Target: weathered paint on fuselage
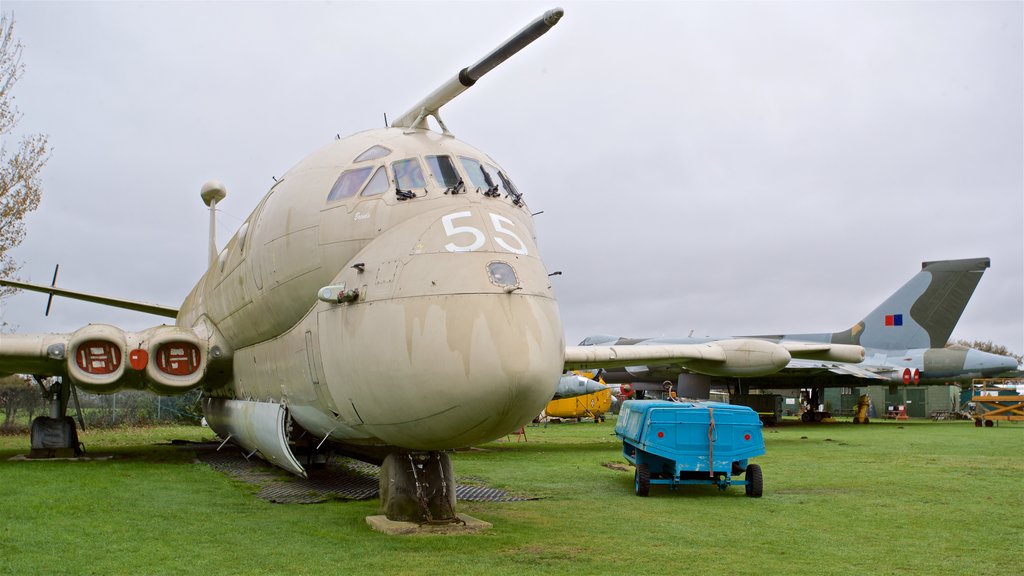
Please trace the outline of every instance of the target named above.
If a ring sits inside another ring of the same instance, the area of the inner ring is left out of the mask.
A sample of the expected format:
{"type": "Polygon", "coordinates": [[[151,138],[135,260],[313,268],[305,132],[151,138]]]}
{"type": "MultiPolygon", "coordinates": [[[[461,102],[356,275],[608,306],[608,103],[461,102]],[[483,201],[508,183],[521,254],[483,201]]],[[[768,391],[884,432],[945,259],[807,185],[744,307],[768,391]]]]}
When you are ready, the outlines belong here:
{"type": "Polygon", "coordinates": [[[211,336],[208,395],[286,403],[294,420],[313,434],[352,444],[383,444],[422,450],[453,448],[492,440],[531,420],[551,397],[563,367],[564,345],[561,322],[547,274],[536,247],[532,216],[525,205],[517,206],[509,196],[488,197],[475,187],[458,158],[468,157],[499,166],[485,154],[449,136],[427,131],[390,128],[363,132],[327,145],[292,168],[270,190],[181,306],[177,324],[211,336]],[[375,196],[353,196],[328,203],[328,195],[342,171],[366,166],[386,168],[389,191],[375,196]],[[392,162],[416,157],[425,171],[425,188],[414,190],[418,198],[398,200],[392,162]],[[449,195],[424,160],[427,155],[453,157],[467,192],[449,195]],[[360,294],[353,304],[317,300],[319,288],[342,285],[360,294]],[[488,273],[488,265],[498,260],[512,266],[519,281],[515,287],[498,285],[488,273]],[[356,162],[352,160],[376,144],[392,150],[386,157],[356,162]]]}

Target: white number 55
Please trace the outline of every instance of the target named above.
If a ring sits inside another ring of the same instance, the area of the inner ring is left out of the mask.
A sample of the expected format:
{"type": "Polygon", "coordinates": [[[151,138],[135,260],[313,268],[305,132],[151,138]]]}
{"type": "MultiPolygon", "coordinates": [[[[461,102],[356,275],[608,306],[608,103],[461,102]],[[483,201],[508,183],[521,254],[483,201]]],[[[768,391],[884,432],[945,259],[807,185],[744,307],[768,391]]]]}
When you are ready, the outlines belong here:
{"type": "MultiPolygon", "coordinates": [[[[471,216],[471,211],[462,211],[442,216],[442,222],[447,236],[451,237],[461,234],[469,234],[473,240],[465,244],[458,244],[454,242],[448,242],[444,248],[450,252],[465,252],[474,251],[482,247],[485,242],[486,238],[483,232],[474,226],[455,226],[454,220],[471,216]]],[[[493,238],[496,244],[508,252],[521,255],[528,255],[526,244],[509,228],[516,226],[512,220],[497,214],[489,213],[495,235],[493,238]]]]}

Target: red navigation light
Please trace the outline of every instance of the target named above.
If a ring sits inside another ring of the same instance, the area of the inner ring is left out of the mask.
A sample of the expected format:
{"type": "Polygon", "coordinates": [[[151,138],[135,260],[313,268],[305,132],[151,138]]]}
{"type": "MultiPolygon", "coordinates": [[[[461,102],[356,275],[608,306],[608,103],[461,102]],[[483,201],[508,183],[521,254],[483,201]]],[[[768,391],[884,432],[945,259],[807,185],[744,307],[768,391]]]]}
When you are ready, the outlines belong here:
{"type": "Polygon", "coordinates": [[[196,372],[200,364],[200,351],[195,345],[187,342],[168,342],[159,347],[156,354],[157,366],[161,372],[173,376],[187,376],[196,372]]]}
{"type": "Polygon", "coordinates": [[[81,370],[89,374],[104,375],[113,373],[120,367],[121,361],[120,349],[112,342],[101,340],[90,340],[79,344],[76,355],[76,363],[81,370]]]}

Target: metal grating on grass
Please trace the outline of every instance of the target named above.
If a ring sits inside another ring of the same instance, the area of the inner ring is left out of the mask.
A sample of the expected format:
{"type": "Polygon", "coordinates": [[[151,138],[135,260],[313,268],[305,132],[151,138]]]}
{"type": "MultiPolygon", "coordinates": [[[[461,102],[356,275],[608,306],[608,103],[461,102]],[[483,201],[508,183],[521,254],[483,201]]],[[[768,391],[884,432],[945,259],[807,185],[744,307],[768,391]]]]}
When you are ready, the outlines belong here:
{"type": "MultiPolygon", "coordinates": [[[[218,451],[216,443],[191,446],[200,461],[225,474],[259,488],[258,497],[275,503],[314,503],[332,500],[363,500],[376,498],[378,494],[378,467],[364,462],[347,458],[333,458],[324,468],[307,470],[309,477],[304,479],[288,474],[255,457],[248,459],[235,447],[225,447],[218,451]]],[[[535,498],[512,495],[501,489],[477,485],[456,484],[456,496],[458,500],[473,501],[508,502],[527,501],[535,498]]]]}

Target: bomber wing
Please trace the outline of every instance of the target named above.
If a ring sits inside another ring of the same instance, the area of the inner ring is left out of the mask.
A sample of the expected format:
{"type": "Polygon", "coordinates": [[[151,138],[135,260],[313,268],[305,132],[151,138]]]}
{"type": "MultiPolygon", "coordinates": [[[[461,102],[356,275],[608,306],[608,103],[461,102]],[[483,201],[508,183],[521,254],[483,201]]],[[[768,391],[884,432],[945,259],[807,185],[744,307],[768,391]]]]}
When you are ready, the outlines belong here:
{"type": "Polygon", "coordinates": [[[641,366],[678,366],[692,372],[714,376],[745,377],[762,376],[775,373],[790,365],[793,358],[839,362],[860,362],[864,357],[864,349],[856,345],[778,341],[753,338],[728,338],[699,343],[677,344],[658,342],[654,340],[642,341],[631,344],[571,346],[566,348],[565,361],[566,370],[602,368],[625,368],[641,366]]]}
{"type": "MultiPolygon", "coordinates": [[[[91,392],[108,393],[124,388],[147,388],[159,394],[168,395],[184,393],[202,384],[209,364],[211,352],[209,342],[192,330],[174,326],[161,325],[137,332],[126,332],[113,326],[102,324],[91,324],[71,333],[57,334],[0,334],[0,374],[22,373],[38,376],[58,376],[69,378],[74,385],[91,392]]],[[[228,357],[221,351],[217,351],[221,358],[228,357]]]]}
{"type": "Polygon", "coordinates": [[[70,335],[66,334],[0,334],[0,375],[20,373],[42,376],[64,375],[66,366],[65,353],[70,335]]]}
{"type": "Polygon", "coordinates": [[[875,379],[886,380],[890,379],[880,373],[885,372],[893,372],[896,368],[881,366],[867,366],[842,362],[834,362],[794,359],[780,372],[787,375],[796,376],[803,374],[808,376],[812,373],[826,371],[843,376],[848,376],[865,379],[875,379]]]}
{"type": "Polygon", "coordinates": [[[565,370],[574,370],[605,368],[618,368],[645,365],[679,365],[693,372],[719,376],[756,376],[774,373],[786,366],[791,361],[791,356],[784,346],[764,340],[750,339],[725,339],[699,344],[644,344],[599,346],[568,346],[565,352],[565,370]]]}
{"type": "Polygon", "coordinates": [[[122,299],[115,298],[59,288],[52,286],[34,284],[5,279],[0,279],[0,286],[5,286],[39,292],[81,300],[109,306],[121,308],[172,318],[176,318],[178,314],[178,309],[166,306],[122,299]]]}

